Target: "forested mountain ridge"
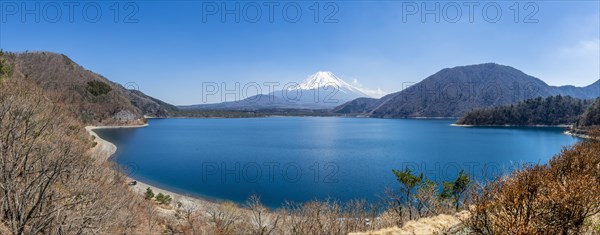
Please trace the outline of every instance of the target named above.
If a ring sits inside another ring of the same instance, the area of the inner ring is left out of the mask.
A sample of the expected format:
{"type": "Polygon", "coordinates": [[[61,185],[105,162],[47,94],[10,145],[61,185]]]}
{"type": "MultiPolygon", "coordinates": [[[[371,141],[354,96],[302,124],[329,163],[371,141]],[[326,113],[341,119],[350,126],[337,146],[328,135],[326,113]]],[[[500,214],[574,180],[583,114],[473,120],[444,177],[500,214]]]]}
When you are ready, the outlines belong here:
{"type": "Polygon", "coordinates": [[[591,129],[596,127],[600,127],[600,98],[599,98],[595,100],[579,118],[576,123],[575,128],[582,129],[591,129]]]}
{"type": "Polygon", "coordinates": [[[576,123],[580,116],[591,105],[592,101],[573,98],[569,96],[562,96],[552,96],[544,98],[540,97],[523,101],[519,103],[491,108],[473,110],[457,121],[457,124],[464,125],[478,125],[482,126],[491,125],[514,125],[518,126],[541,125],[570,125],[576,123]]]}
{"type": "Polygon", "coordinates": [[[443,69],[420,82],[401,91],[383,97],[377,100],[371,100],[367,103],[361,102],[348,102],[333,109],[339,113],[343,113],[347,110],[356,111],[356,115],[366,115],[371,117],[390,118],[421,117],[461,117],[471,110],[511,104],[531,98],[561,95],[582,99],[593,99],[600,96],[600,81],[585,87],[564,86],[558,87],[549,85],[537,78],[526,74],[521,71],[511,67],[492,63],[456,67],[443,69]]]}

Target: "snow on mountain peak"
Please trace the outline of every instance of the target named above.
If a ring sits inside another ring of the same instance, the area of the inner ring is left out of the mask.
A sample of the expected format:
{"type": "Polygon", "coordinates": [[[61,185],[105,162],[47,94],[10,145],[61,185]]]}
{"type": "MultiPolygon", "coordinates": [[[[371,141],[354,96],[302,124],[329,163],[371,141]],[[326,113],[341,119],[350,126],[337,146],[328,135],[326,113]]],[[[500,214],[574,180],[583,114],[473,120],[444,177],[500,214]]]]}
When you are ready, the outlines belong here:
{"type": "Polygon", "coordinates": [[[320,71],[316,73],[309,76],[302,81],[296,88],[299,89],[309,90],[310,89],[315,89],[328,86],[339,88],[350,86],[350,85],[342,80],[336,76],[332,72],[324,71],[320,71]]]}
{"type": "Polygon", "coordinates": [[[355,97],[373,97],[362,88],[357,87],[350,84],[341,79],[331,72],[327,71],[319,71],[314,74],[308,76],[299,84],[295,86],[288,88],[288,90],[312,90],[325,89],[336,88],[339,92],[355,97]]]}

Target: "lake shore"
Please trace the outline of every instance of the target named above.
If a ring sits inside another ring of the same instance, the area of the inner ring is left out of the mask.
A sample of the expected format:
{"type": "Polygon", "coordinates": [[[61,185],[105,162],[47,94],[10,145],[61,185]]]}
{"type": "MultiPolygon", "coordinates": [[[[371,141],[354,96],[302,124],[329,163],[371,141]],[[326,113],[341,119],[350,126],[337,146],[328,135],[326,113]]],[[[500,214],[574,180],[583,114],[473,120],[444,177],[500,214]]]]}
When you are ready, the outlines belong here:
{"type": "Polygon", "coordinates": [[[572,130],[568,130],[564,132],[564,134],[580,138],[585,139],[590,139],[592,138],[588,135],[576,133],[572,132],[572,130]]]}
{"type": "Polygon", "coordinates": [[[451,124],[451,126],[464,127],[556,127],[565,128],[569,128],[573,125],[563,125],[565,124],[559,125],[512,125],[508,124],[504,125],[477,125],[463,124],[459,124],[453,123],[455,124],[451,124]]]}
{"type": "MultiPolygon", "coordinates": [[[[129,182],[136,181],[135,185],[130,185],[131,190],[143,197],[148,187],[156,194],[161,193],[165,195],[170,195],[173,200],[173,205],[176,207],[191,208],[205,210],[219,205],[221,203],[205,199],[184,195],[155,186],[147,183],[141,182],[138,180],[127,177],[129,182]]],[[[109,161],[110,157],[116,152],[117,148],[114,144],[99,137],[94,130],[101,129],[135,128],[143,128],[148,126],[148,124],[141,125],[115,126],[85,126],[87,133],[94,137],[94,141],[96,142],[96,146],[89,150],[94,158],[104,161],[109,161]]]]}
{"type": "MultiPolygon", "coordinates": [[[[141,196],[149,186],[156,193],[161,193],[170,195],[177,201],[180,199],[189,203],[187,204],[196,204],[203,208],[205,204],[220,205],[227,203],[227,200],[222,200],[219,198],[228,198],[229,196],[225,194],[213,193],[207,193],[207,195],[215,195],[216,199],[202,194],[189,193],[195,191],[180,190],[180,188],[172,187],[166,180],[164,184],[159,181],[153,181],[152,178],[145,178],[139,175],[130,175],[136,178],[142,181],[129,187],[141,196]]],[[[428,122],[430,121],[418,121],[414,122],[410,121],[401,122],[393,121],[385,121],[374,119],[365,120],[365,119],[355,120],[343,119],[327,120],[319,119],[310,119],[310,123],[331,123],[332,121],[354,127],[368,123],[380,125],[384,124],[392,130],[400,130],[409,126],[416,126],[421,128],[444,128],[466,141],[481,139],[478,137],[474,137],[468,128],[456,128],[448,127],[454,122],[453,120],[428,122]]],[[[94,149],[101,149],[100,153],[95,155],[100,160],[111,162],[115,159],[109,159],[117,151],[122,151],[112,143],[99,137],[94,131],[98,129],[121,128],[142,128],[149,125],[140,125],[136,126],[91,126],[86,128],[92,136],[96,136],[96,141],[100,144],[94,149]]],[[[226,128],[204,128],[202,134],[195,137],[199,141],[210,140],[212,135],[225,133],[226,128]]],[[[284,127],[293,129],[290,130],[298,130],[292,128],[302,128],[306,120],[297,120],[291,118],[282,122],[277,119],[271,119],[276,123],[285,123],[284,127]]],[[[138,151],[142,152],[148,150],[154,149],[156,151],[160,151],[163,146],[150,145],[146,145],[145,142],[140,142],[135,146],[140,149],[136,149],[128,148],[127,151],[134,153],[138,151]]],[[[575,141],[573,138],[563,135],[563,129],[548,129],[550,134],[558,136],[562,136],[557,140],[553,139],[552,141],[563,142],[571,142],[575,141]]],[[[445,141],[440,143],[441,146],[456,146],[448,143],[453,141],[454,138],[446,137],[445,141]]],[[[192,120],[186,122],[175,120],[174,124],[181,125],[188,125],[196,122],[192,120]]],[[[246,130],[249,132],[256,133],[256,130],[260,130],[262,126],[250,125],[254,127],[246,130]]],[[[277,144],[296,143],[289,138],[284,138],[291,141],[276,141],[271,144],[277,144]]],[[[320,132],[305,132],[301,137],[311,137],[320,132]]],[[[194,171],[178,177],[200,177],[200,174],[193,175],[194,171]]],[[[273,205],[272,208],[277,208],[279,202],[266,201],[266,205],[273,205]]],[[[504,138],[504,136],[498,135],[492,135],[490,140],[495,140],[504,138]]],[[[476,131],[475,134],[482,137],[486,137],[485,132],[480,131],[476,131]]],[[[521,138],[525,141],[529,141],[529,135],[524,135],[516,138],[521,138]]],[[[149,153],[147,156],[143,155],[137,157],[155,157],[160,159],[160,156],[155,156],[149,153]]],[[[242,120],[230,120],[233,124],[246,122],[242,120]]],[[[156,128],[169,125],[153,125],[158,124],[151,121],[152,126],[156,128]]],[[[122,162],[134,162],[139,160],[139,158],[133,158],[122,162]]],[[[152,127],[152,130],[144,130],[144,135],[154,133],[152,127]]],[[[164,164],[179,163],[162,159],[164,164]]],[[[211,126],[212,121],[208,120],[203,125],[211,126]]],[[[208,160],[203,158],[203,161],[220,161],[217,158],[208,160]]],[[[212,192],[210,188],[205,188],[203,192],[212,192]]],[[[376,190],[372,190],[369,195],[376,195],[376,190]]],[[[155,120],[164,124],[167,120],[155,120]]],[[[156,165],[157,169],[162,169],[163,165],[156,165]]],[[[400,151],[399,148],[394,148],[389,150],[400,151]]],[[[175,171],[171,174],[178,174],[181,172],[175,171]]],[[[226,138],[220,142],[227,143],[226,138]]],[[[117,139],[112,142],[118,145],[117,139]]],[[[223,145],[218,145],[220,149],[227,144],[223,145]]],[[[192,126],[201,127],[201,125],[190,125],[192,126]]],[[[400,138],[393,138],[390,140],[397,140],[400,138]]],[[[296,195],[289,196],[283,195],[288,198],[296,195]]],[[[294,156],[302,156],[300,153],[294,156]]],[[[248,140],[251,144],[255,142],[248,140]]],[[[262,186],[273,186],[265,184],[262,186]]],[[[235,201],[239,203],[244,203],[241,201],[235,201]]],[[[99,135],[105,132],[98,132],[99,135]]],[[[314,144],[314,141],[308,144],[314,144]]],[[[494,130],[493,133],[499,132],[494,130]]],[[[230,125],[223,125],[225,127],[230,125]]],[[[500,147],[495,149],[502,149],[500,147]]],[[[218,124],[224,124],[220,122],[218,124]]],[[[378,130],[376,133],[380,133],[378,130]]],[[[356,141],[358,144],[360,141],[356,141]]],[[[525,148],[523,151],[527,151],[525,148]]],[[[186,155],[182,155],[184,158],[186,155]]],[[[253,192],[249,192],[248,195],[253,192]]],[[[198,154],[194,152],[193,154],[198,154]]],[[[290,185],[289,187],[293,189],[290,185]]],[[[276,188],[276,190],[281,188],[276,188]]],[[[290,132],[297,133],[292,131],[290,132]]]]}

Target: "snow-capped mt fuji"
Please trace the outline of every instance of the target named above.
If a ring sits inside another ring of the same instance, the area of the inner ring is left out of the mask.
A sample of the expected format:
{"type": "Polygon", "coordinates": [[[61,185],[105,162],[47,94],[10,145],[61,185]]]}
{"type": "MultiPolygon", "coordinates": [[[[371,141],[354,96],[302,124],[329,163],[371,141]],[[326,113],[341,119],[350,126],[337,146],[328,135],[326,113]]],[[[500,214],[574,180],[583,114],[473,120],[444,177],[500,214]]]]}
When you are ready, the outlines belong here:
{"type": "Polygon", "coordinates": [[[357,88],[349,84],[338,77],[331,72],[327,71],[320,71],[316,73],[309,76],[302,81],[298,86],[289,89],[298,89],[307,90],[323,88],[331,87],[339,90],[345,93],[356,93],[359,97],[363,96],[364,97],[369,97],[358,88],[357,88]]]}
{"type": "Polygon", "coordinates": [[[226,102],[216,104],[196,105],[181,108],[196,109],[221,109],[244,110],[252,110],[281,108],[304,109],[327,109],[335,107],[360,97],[371,97],[360,89],[346,82],[335,75],[331,72],[325,71],[320,71],[308,76],[298,84],[293,84],[282,90],[277,90],[267,94],[261,94],[246,98],[240,101],[226,102]]]}

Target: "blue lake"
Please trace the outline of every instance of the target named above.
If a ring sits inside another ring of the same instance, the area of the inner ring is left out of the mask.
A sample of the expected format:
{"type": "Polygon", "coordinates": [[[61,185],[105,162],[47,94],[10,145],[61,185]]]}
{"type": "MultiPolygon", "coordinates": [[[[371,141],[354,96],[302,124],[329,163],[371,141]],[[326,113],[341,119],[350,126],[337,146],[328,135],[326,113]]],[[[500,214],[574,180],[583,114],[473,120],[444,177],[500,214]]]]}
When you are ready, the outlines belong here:
{"type": "Polygon", "coordinates": [[[343,201],[355,198],[362,198],[372,201],[377,200],[387,187],[398,187],[391,170],[409,168],[425,174],[429,179],[439,182],[455,178],[459,170],[464,169],[476,180],[485,180],[511,170],[523,163],[545,163],[565,146],[575,143],[579,139],[563,134],[564,128],[483,128],[450,126],[455,120],[445,119],[437,120],[349,118],[327,117],[274,117],[268,118],[234,119],[150,119],[148,127],[131,129],[107,129],[95,130],[101,137],[117,145],[118,149],[113,161],[126,168],[131,177],[164,188],[193,196],[242,202],[254,193],[259,194],[265,204],[271,207],[278,207],[286,200],[299,202],[330,197],[343,201]]]}

